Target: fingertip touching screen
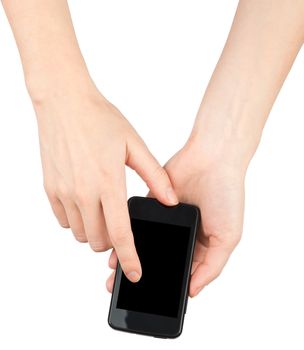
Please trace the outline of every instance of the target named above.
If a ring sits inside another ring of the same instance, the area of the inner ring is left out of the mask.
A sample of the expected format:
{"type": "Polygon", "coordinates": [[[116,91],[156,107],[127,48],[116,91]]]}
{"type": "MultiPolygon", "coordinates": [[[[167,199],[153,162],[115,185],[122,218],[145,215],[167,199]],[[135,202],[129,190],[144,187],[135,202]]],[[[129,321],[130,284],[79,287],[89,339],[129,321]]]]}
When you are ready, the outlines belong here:
{"type": "Polygon", "coordinates": [[[135,283],[130,282],[122,272],[120,288],[116,308],[171,317],[177,317],[178,313],[185,272],[185,268],[190,234],[190,227],[161,223],[131,218],[131,224],[136,247],[142,266],[142,277],[139,282],[135,283]]]}

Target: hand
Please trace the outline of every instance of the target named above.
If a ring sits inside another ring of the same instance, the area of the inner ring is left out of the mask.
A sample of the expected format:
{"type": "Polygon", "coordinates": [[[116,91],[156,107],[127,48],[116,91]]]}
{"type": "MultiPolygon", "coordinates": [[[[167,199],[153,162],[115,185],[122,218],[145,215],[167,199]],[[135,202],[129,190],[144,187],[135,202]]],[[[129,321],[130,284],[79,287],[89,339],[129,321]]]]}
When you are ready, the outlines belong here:
{"type": "Polygon", "coordinates": [[[114,246],[125,274],[131,281],[135,282],[139,280],[141,275],[141,266],[135,247],[128,213],[125,174],[125,164],[135,170],[142,178],[160,201],[168,205],[173,205],[179,203],[177,199],[167,174],[152,155],[143,141],[134,129],[117,108],[96,91],[85,92],[66,89],[63,93],[50,94],[49,98],[45,101],[34,102],[38,123],[41,154],[44,178],[44,186],[55,215],[62,226],[71,228],[77,240],[81,242],[88,242],[94,251],[104,251],[114,246]]]}
{"type": "MultiPolygon", "coordinates": [[[[221,159],[217,156],[212,159],[208,154],[207,157],[198,145],[189,142],[166,163],[165,168],[171,179],[180,201],[196,205],[200,208],[202,219],[202,224],[199,230],[195,248],[189,293],[191,297],[195,296],[207,285],[219,275],[233,250],[241,238],[243,219],[244,193],[244,171],[231,165],[228,161],[228,157],[221,159]]],[[[109,257],[109,266],[115,270],[117,263],[117,256],[114,249],[109,257]]],[[[107,279],[107,290],[112,291],[115,272],[107,279]]]]}

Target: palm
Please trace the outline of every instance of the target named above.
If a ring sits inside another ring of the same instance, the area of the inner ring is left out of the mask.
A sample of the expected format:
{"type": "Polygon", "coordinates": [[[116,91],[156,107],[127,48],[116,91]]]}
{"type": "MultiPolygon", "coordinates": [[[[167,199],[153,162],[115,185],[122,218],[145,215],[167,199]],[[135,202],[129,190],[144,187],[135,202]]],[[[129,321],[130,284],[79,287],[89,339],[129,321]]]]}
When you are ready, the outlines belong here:
{"type": "Polygon", "coordinates": [[[186,203],[197,205],[200,209],[202,217],[202,223],[199,230],[196,243],[193,261],[191,282],[190,287],[190,295],[195,295],[198,288],[211,282],[221,271],[235,245],[239,240],[241,235],[243,222],[244,186],[243,176],[228,168],[224,164],[222,167],[204,166],[200,157],[197,153],[190,149],[185,147],[178,152],[166,163],[165,168],[171,180],[180,201],[186,203]]]}

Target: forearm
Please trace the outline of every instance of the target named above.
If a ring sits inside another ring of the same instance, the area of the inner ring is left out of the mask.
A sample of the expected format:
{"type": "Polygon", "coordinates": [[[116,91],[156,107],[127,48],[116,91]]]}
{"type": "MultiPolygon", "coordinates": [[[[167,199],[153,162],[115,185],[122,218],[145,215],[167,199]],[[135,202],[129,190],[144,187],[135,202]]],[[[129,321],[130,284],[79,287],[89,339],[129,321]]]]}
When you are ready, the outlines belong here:
{"type": "Polygon", "coordinates": [[[2,0],[3,5],[14,34],[19,51],[24,71],[26,84],[33,99],[41,100],[48,94],[62,93],[64,91],[69,91],[69,88],[88,84],[92,83],[78,44],[74,30],[67,2],[66,0],[2,0]]]}
{"type": "Polygon", "coordinates": [[[190,138],[198,142],[207,154],[214,158],[218,155],[232,160],[234,164],[247,166],[258,144],[264,125],[277,95],[285,79],[302,44],[304,36],[304,1],[284,0],[240,0],[236,15],[224,49],[210,81],[200,106],[190,138]]]}

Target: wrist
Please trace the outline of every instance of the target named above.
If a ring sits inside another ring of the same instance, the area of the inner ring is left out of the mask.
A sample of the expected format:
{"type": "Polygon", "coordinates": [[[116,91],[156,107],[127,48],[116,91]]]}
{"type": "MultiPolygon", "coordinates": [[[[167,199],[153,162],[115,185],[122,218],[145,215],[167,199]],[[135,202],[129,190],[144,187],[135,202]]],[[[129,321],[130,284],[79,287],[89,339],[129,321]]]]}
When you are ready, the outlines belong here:
{"type": "Polygon", "coordinates": [[[228,118],[211,119],[211,116],[204,116],[204,118],[198,114],[197,118],[191,133],[186,143],[186,147],[192,148],[192,152],[199,154],[204,168],[220,165],[245,173],[259,143],[261,135],[261,132],[250,130],[244,125],[237,123],[233,124],[228,118]],[[209,117],[211,120],[209,123],[209,117]]]}
{"type": "Polygon", "coordinates": [[[68,97],[69,96],[77,96],[86,95],[88,96],[101,95],[87,71],[79,69],[72,71],[66,71],[61,74],[57,72],[51,72],[26,76],[25,81],[28,92],[34,106],[39,106],[44,104],[51,100],[56,100],[68,97]]]}

